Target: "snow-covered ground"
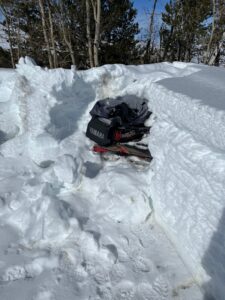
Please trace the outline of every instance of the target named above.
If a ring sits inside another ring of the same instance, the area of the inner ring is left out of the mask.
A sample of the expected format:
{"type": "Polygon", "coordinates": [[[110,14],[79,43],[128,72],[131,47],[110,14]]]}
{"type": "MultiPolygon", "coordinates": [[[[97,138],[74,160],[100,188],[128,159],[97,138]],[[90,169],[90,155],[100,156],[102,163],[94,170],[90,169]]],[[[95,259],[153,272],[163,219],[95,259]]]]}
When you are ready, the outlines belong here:
{"type": "Polygon", "coordinates": [[[151,300],[182,299],[222,299],[225,292],[223,281],[225,274],[224,255],[225,237],[223,226],[225,165],[224,154],[225,149],[224,118],[225,114],[224,87],[225,71],[193,64],[169,63],[140,66],[109,65],[87,71],[42,69],[29,59],[21,59],[16,71],[0,70],[0,272],[0,299],[4,300],[119,299],[151,300]],[[85,136],[90,110],[98,99],[131,94],[147,99],[153,116],[149,122],[153,124],[149,140],[149,147],[154,158],[150,165],[137,166],[122,158],[115,161],[104,161],[91,151],[92,143],[85,136]]]}

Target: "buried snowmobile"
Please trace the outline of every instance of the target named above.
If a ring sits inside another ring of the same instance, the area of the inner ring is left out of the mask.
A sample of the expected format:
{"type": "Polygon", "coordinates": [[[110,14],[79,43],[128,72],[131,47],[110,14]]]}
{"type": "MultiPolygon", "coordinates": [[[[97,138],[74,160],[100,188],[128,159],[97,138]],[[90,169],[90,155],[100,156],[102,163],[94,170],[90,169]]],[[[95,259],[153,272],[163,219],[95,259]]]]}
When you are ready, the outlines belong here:
{"type": "Polygon", "coordinates": [[[86,136],[96,143],[93,148],[93,151],[99,153],[105,153],[109,152],[124,156],[133,156],[150,161],[151,159],[151,155],[146,145],[139,143],[143,136],[149,133],[150,127],[145,126],[145,122],[151,114],[148,109],[146,101],[135,96],[128,95],[123,97],[118,97],[115,99],[108,98],[97,102],[90,112],[92,117],[87,127],[86,136]],[[129,145],[131,141],[133,145],[129,145]]]}

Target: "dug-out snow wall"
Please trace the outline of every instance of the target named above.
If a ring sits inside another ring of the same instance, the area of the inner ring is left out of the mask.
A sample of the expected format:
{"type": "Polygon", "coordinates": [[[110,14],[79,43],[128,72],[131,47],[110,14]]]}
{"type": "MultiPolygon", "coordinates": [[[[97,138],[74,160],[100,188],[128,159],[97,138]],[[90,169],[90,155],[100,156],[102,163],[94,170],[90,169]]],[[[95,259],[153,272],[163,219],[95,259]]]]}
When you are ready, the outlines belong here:
{"type": "Polygon", "coordinates": [[[225,72],[212,68],[203,67],[199,71],[187,76],[178,78],[169,78],[153,84],[147,92],[150,105],[158,118],[152,129],[149,146],[154,158],[154,175],[151,185],[151,191],[157,219],[161,223],[196,279],[206,292],[206,299],[224,299],[225,291],[224,281],[225,277],[225,225],[225,154],[225,107],[223,83],[225,76],[225,72]]]}
{"type": "Polygon", "coordinates": [[[224,279],[225,275],[225,175],[225,90],[224,86],[225,78],[225,71],[217,68],[181,63],[164,63],[155,65],[141,66],[106,66],[103,73],[103,96],[114,96],[126,94],[134,94],[147,99],[151,110],[156,118],[150,132],[149,148],[154,158],[151,167],[154,172],[150,187],[156,218],[178,250],[185,263],[199,284],[205,291],[206,299],[224,299],[225,291],[224,279]]]}

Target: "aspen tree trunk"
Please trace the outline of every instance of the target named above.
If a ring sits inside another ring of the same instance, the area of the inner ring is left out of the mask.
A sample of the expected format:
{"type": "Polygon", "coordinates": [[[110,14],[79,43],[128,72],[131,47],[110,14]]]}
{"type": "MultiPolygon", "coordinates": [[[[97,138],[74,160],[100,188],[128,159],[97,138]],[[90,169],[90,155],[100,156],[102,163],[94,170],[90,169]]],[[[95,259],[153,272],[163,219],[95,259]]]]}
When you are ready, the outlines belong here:
{"type": "Polygon", "coordinates": [[[213,17],[212,32],[208,46],[207,57],[206,57],[208,65],[213,65],[218,61],[219,63],[219,59],[221,51],[225,46],[225,31],[221,35],[220,31],[219,24],[223,17],[223,13],[224,5],[222,1],[217,0],[213,0],[213,17]],[[216,41],[216,46],[214,51],[210,57],[210,55],[213,39],[217,40],[216,41]],[[221,39],[217,36],[222,35],[221,39]]]}
{"type": "Polygon", "coordinates": [[[17,57],[18,61],[19,61],[21,54],[21,49],[20,44],[21,46],[20,41],[21,43],[20,27],[20,19],[19,22],[17,29],[17,57]]]}
{"type": "Polygon", "coordinates": [[[68,47],[71,59],[73,65],[76,65],[75,57],[71,41],[72,40],[68,37],[67,32],[67,31],[64,24],[62,25],[63,35],[65,43],[67,46],[68,47]]]}
{"type": "Polygon", "coordinates": [[[54,68],[57,68],[58,66],[57,55],[56,51],[55,42],[54,30],[52,16],[51,5],[49,1],[48,2],[48,13],[50,28],[51,41],[51,45],[53,53],[53,56],[54,68]]]}
{"type": "Polygon", "coordinates": [[[0,6],[1,4],[0,10],[3,15],[5,18],[7,30],[9,43],[10,49],[10,53],[12,68],[15,68],[15,62],[13,52],[12,40],[10,24],[9,17],[6,10],[2,4],[0,0],[0,6]]]}
{"type": "Polygon", "coordinates": [[[216,48],[214,52],[209,61],[208,65],[210,65],[210,66],[214,64],[223,47],[225,46],[225,32],[224,32],[221,40],[219,44],[216,48]]]}
{"type": "Polygon", "coordinates": [[[65,16],[63,4],[63,1],[61,0],[60,5],[60,9],[61,23],[63,38],[66,45],[69,51],[70,56],[72,63],[72,65],[76,65],[75,57],[74,52],[71,41],[70,32],[69,34],[68,30],[65,25],[65,16]]]}
{"type": "Polygon", "coordinates": [[[100,35],[100,31],[101,13],[101,0],[96,0],[95,20],[95,30],[94,47],[94,63],[95,67],[99,66],[99,51],[100,35]]]}
{"type": "Polygon", "coordinates": [[[11,59],[12,67],[15,68],[15,63],[13,51],[12,41],[11,30],[8,17],[6,17],[6,24],[8,32],[9,41],[10,51],[10,55],[11,59]]]}
{"type": "Polygon", "coordinates": [[[92,48],[91,29],[90,31],[90,5],[89,0],[86,0],[86,26],[87,36],[88,46],[88,50],[90,66],[92,69],[94,66],[94,62],[92,48]]]}
{"type": "Polygon", "coordinates": [[[47,48],[49,64],[50,68],[53,68],[53,64],[51,52],[49,40],[48,41],[47,28],[45,14],[44,9],[43,0],[38,0],[41,13],[42,22],[42,26],[43,32],[44,37],[47,48]]]}
{"type": "Polygon", "coordinates": [[[204,62],[207,63],[209,62],[211,49],[212,43],[214,36],[215,30],[215,26],[216,10],[216,0],[213,0],[213,14],[212,25],[212,29],[209,42],[207,46],[207,50],[205,56],[204,62]]]}

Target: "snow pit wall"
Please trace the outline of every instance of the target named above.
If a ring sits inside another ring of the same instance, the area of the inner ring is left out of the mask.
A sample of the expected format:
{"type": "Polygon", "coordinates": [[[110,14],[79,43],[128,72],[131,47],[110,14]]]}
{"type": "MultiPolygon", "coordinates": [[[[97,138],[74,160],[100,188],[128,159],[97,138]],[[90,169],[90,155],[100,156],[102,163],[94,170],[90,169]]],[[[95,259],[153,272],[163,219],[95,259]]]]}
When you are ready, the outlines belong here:
{"type": "Polygon", "coordinates": [[[154,65],[140,66],[126,66],[118,65],[101,67],[103,83],[102,97],[115,97],[119,95],[133,94],[148,99],[150,109],[157,117],[152,127],[150,136],[149,147],[154,159],[152,163],[154,174],[150,187],[156,217],[200,286],[206,291],[206,297],[212,297],[220,300],[224,299],[225,291],[224,279],[225,275],[225,254],[224,250],[225,242],[225,202],[224,198],[225,170],[225,111],[224,90],[225,71],[210,67],[181,63],[163,63],[154,65]],[[170,85],[165,83],[166,80],[170,81],[170,85]],[[177,93],[178,85],[180,89],[177,93]]]}
{"type": "Polygon", "coordinates": [[[225,111],[217,110],[201,101],[196,101],[184,95],[175,93],[155,83],[150,88],[147,93],[151,106],[158,119],[152,128],[149,145],[154,161],[154,176],[150,187],[157,220],[161,224],[176,247],[192,273],[201,286],[206,290],[206,297],[210,296],[214,299],[224,299],[225,291],[224,281],[225,277],[225,233],[224,229],[225,221],[225,201],[224,197],[225,171],[225,150],[224,125],[225,111]]]}

